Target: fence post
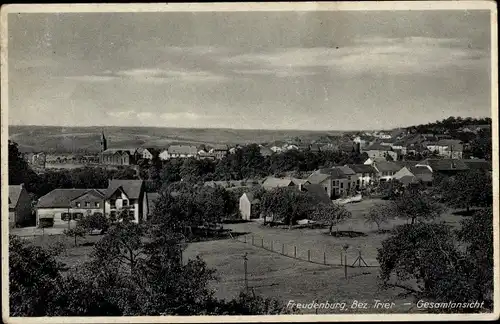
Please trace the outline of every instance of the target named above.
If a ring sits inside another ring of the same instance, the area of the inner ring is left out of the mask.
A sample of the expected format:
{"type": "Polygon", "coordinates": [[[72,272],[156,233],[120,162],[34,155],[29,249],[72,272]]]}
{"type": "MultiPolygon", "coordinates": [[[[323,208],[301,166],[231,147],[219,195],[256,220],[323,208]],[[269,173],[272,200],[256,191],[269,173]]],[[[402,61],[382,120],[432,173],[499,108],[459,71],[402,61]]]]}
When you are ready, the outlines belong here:
{"type": "Polygon", "coordinates": [[[273,249],[273,240],[271,240],[271,251],[275,251],[273,249]]]}
{"type": "Polygon", "coordinates": [[[283,256],[285,254],[284,250],[285,252],[284,246],[284,242],[282,245],[282,252],[283,256]]]}
{"type": "Polygon", "coordinates": [[[345,278],[346,280],[348,276],[347,271],[348,271],[347,268],[347,252],[344,256],[344,262],[345,274],[345,278]]]}
{"type": "Polygon", "coordinates": [[[295,245],[294,248],[294,258],[296,258],[297,250],[295,245]]]}
{"type": "Polygon", "coordinates": [[[245,234],[244,237],[244,243],[247,243],[247,238],[245,234]]]}
{"type": "Polygon", "coordinates": [[[324,263],[326,266],[326,252],[324,251],[323,255],[324,253],[324,263]]]}
{"type": "Polygon", "coordinates": [[[308,260],[310,263],[310,250],[308,250],[308,260]]]}
{"type": "Polygon", "coordinates": [[[262,249],[264,246],[263,242],[263,238],[261,238],[261,245],[262,249]]]}
{"type": "Polygon", "coordinates": [[[342,267],[343,263],[343,254],[341,250],[340,255],[340,264],[342,267]]]}
{"type": "Polygon", "coordinates": [[[254,246],[254,235],[252,235],[252,246],[254,246]]]}

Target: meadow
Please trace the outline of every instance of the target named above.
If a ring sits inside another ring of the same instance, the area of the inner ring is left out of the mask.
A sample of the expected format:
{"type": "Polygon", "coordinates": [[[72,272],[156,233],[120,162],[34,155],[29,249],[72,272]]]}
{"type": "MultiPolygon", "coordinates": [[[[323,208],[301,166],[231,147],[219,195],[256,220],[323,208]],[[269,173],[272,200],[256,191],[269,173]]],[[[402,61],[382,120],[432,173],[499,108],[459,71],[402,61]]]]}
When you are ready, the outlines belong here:
{"type": "Polygon", "coordinates": [[[149,147],[162,148],[174,143],[198,145],[264,143],[298,137],[307,142],[325,136],[339,136],[345,132],[330,131],[270,130],[251,130],[233,129],[199,128],[195,129],[181,128],[135,127],[66,127],[44,126],[9,126],[9,139],[18,142],[21,152],[56,152],[60,153],[99,152],[100,146],[101,132],[104,132],[107,139],[109,148],[149,147]]]}
{"type": "MultiPolygon", "coordinates": [[[[338,231],[349,231],[360,235],[337,237],[328,235],[328,229],[286,229],[272,228],[253,222],[223,225],[235,233],[234,238],[192,243],[187,246],[183,256],[184,260],[199,256],[212,268],[217,271],[218,280],[210,283],[218,298],[228,299],[236,297],[245,287],[243,258],[246,254],[248,259],[247,270],[249,289],[262,296],[277,298],[286,304],[290,300],[301,303],[315,302],[346,302],[346,309],[320,309],[317,313],[406,313],[419,311],[410,305],[411,300],[401,297],[399,289],[380,290],[378,278],[379,270],[376,255],[382,241],[390,235],[387,231],[380,233],[364,221],[364,215],[371,207],[385,201],[372,199],[345,206],[352,214],[352,218],[338,227],[338,231]],[[375,300],[396,303],[391,309],[350,309],[354,300],[372,305],[375,300]],[[341,253],[345,244],[349,246],[347,250],[347,280],[345,276],[345,267],[340,266],[341,253]],[[367,266],[352,265],[360,251],[367,266]],[[294,246],[297,250],[294,258],[294,246]],[[252,246],[252,235],[254,242],[252,246]]],[[[79,241],[79,246],[74,247],[73,240],[62,235],[58,235],[63,229],[48,229],[49,235],[34,237],[35,243],[45,246],[62,245],[64,249],[59,258],[71,268],[88,259],[92,246],[101,236],[89,236],[79,241]]],[[[448,210],[434,222],[444,222],[457,227],[463,217],[455,215],[452,210],[448,210]]],[[[407,221],[400,219],[395,219],[384,225],[383,229],[388,230],[407,221]]],[[[314,313],[314,310],[302,310],[302,313],[314,313]]],[[[32,232],[24,230],[27,237],[32,232]]]]}

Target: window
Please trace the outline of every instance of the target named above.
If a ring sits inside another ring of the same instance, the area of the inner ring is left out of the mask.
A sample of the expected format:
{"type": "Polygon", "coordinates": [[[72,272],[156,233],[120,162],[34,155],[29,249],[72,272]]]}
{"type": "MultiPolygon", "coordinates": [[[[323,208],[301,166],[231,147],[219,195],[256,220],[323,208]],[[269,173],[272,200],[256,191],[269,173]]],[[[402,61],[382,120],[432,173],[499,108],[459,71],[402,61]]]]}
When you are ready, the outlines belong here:
{"type": "Polygon", "coordinates": [[[325,190],[326,193],[328,190],[328,188],[327,187],[324,188],[325,190]]]}
{"type": "Polygon", "coordinates": [[[95,207],[99,208],[100,207],[100,203],[99,202],[95,202],[95,207]]]}
{"type": "Polygon", "coordinates": [[[76,207],[79,207],[77,208],[81,207],[81,203],[80,202],[76,202],[76,207]]]}
{"type": "Polygon", "coordinates": [[[124,199],[122,201],[122,206],[125,206],[123,207],[128,206],[128,200],[124,199]]]}
{"type": "Polygon", "coordinates": [[[85,207],[88,207],[86,208],[90,207],[90,202],[85,202],[85,207]]]}
{"type": "Polygon", "coordinates": [[[116,201],[117,200],[113,199],[111,200],[110,201],[110,207],[112,208],[116,208],[116,201]]]}
{"type": "Polygon", "coordinates": [[[344,182],[340,183],[340,188],[343,188],[343,183],[344,182]]]}

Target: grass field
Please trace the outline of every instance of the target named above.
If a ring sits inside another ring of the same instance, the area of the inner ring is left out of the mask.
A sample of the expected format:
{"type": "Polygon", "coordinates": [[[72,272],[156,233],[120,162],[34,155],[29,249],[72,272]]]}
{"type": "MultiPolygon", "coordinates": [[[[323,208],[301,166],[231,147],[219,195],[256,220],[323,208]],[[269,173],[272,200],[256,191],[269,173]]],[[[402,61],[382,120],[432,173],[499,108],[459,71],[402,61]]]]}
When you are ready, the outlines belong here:
{"type": "MultiPolygon", "coordinates": [[[[245,286],[243,255],[248,254],[248,286],[261,296],[277,298],[285,303],[291,300],[302,303],[307,303],[315,300],[319,302],[346,302],[347,310],[333,309],[321,310],[317,313],[352,313],[399,312],[403,313],[418,311],[403,303],[411,301],[397,296],[402,292],[396,289],[379,290],[378,283],[377,249],[389,234],[380,234],[364,222],[363,215],[375,204],[384,202],[379,200],[366,200],[359,203],[346,205],[354,217],[338,227],[340,231],[352,231],[364,233],[364,236],[350,237],[335,237],[327,235],[328,229],[282,229],[265,227],[255,222],[223,225],[238,233],[246,233],[246,236],[237,236],[233,239],[216,240],[189,244],[184,253],[184,260],[199,256],[212,268],[216,270],[219,280],[211,283],[217,297],[227,299],[236,297],[245,286]],[[345,243],[350,246],[347,253],[347,262],[350,266],[357,257],[359,248],[365,261],[369,267],[348,267],[348,279],[345,278],[344,267],[332,265],[340,263],[340,254],[345,243]],[[371,304],[376,300],[394,302],[395,306],[390,309],[350,309],[354,300],[371,304]],[[293,258],[295,246],[297,249],[297,258],[293,258]],[[315,263],[307,262],[309,249],[310,259],[315,263]],[[322,264],[326,254],[326,260],[328,265],[322,264]],[[260,239],[265,241],[262,249],[260,239]],[[254,245],[250,244],[253,235],[254,245]],[[282,255],[283,248],[286,255],[282,255]]],[[[36,244],[47,246],[56,244],[63,245],[67,248],[60,256],[61,260],[69,266],[76,266],[87,259],[92,249],[91,244],[102,236],[87,236],[78,247],[73,247],[73,240],[62,235],[35,237],[36,244]]],[[[448,211],[435,222],[445,222],[456,227],[462,218],[448,211]]],[[[384,229],[389,229],[396,225],[406,223],[400,219],[385,225],[384,229]]],[[[314,313],[314,310],[302,310],[303,313],[314,313]]]]}

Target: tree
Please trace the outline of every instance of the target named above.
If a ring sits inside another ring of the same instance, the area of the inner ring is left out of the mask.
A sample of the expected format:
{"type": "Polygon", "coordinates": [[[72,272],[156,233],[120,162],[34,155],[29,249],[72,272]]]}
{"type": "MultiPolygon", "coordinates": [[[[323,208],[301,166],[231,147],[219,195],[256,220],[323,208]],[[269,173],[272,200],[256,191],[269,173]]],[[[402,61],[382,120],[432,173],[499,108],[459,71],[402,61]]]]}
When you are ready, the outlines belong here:
{"type": "Polygon", "coordinates": [[[415,188],[410,187],[410,188],[406,190],[396,199],[391,207],[394,216],[400,216],[411,220],[411,224],[415,224],[418,221],[433,220],[442,213],[443,207],[433,199],[431,195],[419,187],[415,188]]]}
{"type": "Polygon", "coordinates": [[[283,187],[281,188],[275,188],[267,192],[262,196],[261,205],[262,211],[266,215],[272,215],[274,221],[278,221],[288,225],[291,227],[298,220],[306,218],[313,209],[314,205],[310,196],[305,193],[289,187],[283,187]]]}
{"type": "Polygon", "coordinates": [[[440,186],[444,201],[453,207],[466,208],[468,213],[472,206],[491,206],[493,201],[492,190],[492,179],[488,172],[480,170],[467,170],[469,171],[462,172],[454,176],[440,186]]]}
{"type": "Polygon", "coordinates": [[[388,220],[394,215],[393,211],[390,206],[381,204],[377,204],[371,208],[367,214],[365,214],[365,222],[371,224],[375,223],[377,225],[377,229],[380,233],[380,226],[385,223],[388,223],[388,220]]]}
{"type": "Polygon", "coordinates": [[[333,236],[333,227],[346,220],[352,217],[352,214],[347,210],[346,210],[344,206],[335,203],[329,204],[322,203],[317,205],[312,214],[312,219],[319,222],[329,225],[329,234],[333,236]]]}
{"type": "Polygon", "coordinates": [[[10,316],[45,316],[51,313],[54,306],[53,300],[57,294],[57,284],[61,279],[60,270],[63,265],[56,260],[57,251],[46,249],[27,243],[26,241],[14,236],[9,236],[9,294],[10,316]]]}
{"type": "Polygon", "coordinates": [[[73,237],[74,239],[74,246],[77,247],[77,238],[80,237],[84,237],[87,232],[88,231],[84,228],[80,226],[76,226],[75,228],[67,229],[65,229],[63,233],[67,236],[69,237],[73,237]]]}
{"type": "Polygon", "coordinates": [[[94,213],[85,217],[81,220],[80,220],[78,225],[88,231],[99,230],[103,232],[106,232],[110,225],[110,221],[109,220],[104,214],[100,213],[94,213]]]}
{"type": "MultiPolygon", "coordinates": [[[[484,213],[479,225],[463,229],[457,237],[450,226],[442,224],[422,223],[402,225],[394,229],[392,236],[382,242],[382,247],[378,249],[377,259],[380,264],[382,286],[386,288],[391,287],[403,289],[406,295],[412,295],[418,300],[423,299],[436,302],[457,302],[484,301],[483,306],[487,309],[491,309],[493,264],[492,259],[492,215],[484,213]],[[465,251],[454,244],[458,236],[466,244],[473,247],[465,251]],[[476,247],[480,247],[480,256],[476,257],[473,253],[477,252],[476,247]]],[[[448,311],[460,311],[471,312],[480,310],[468,309],[453,309],[448,311]]],[[[464,226],[473,224],[466,222],[464,226]]]]}

